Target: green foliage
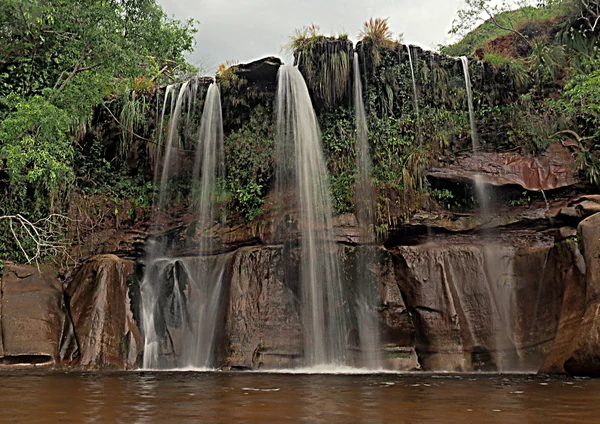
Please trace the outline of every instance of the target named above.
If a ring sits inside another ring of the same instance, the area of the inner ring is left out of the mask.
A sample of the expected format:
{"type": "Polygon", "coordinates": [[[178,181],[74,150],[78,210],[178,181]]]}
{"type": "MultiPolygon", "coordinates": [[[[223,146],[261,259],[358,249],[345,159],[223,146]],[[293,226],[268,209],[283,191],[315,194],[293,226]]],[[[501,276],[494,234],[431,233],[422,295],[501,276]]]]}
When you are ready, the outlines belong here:
{"type": "Polygon", "coordinates": [[[273,130],[267,110],[258,108],[252,116],[249,122],[236,131],[228,135],[225,140],[226,175],[225,180],[225,189],[229,194],[229,202],[228,209],[238,212],[249,222],[262,213],[262,207],[269,183],[273,175],[273,130]]]}
{"type": "Polygon", "coordinates": [[[485,61],[495,68],[498,69],[504,66],[510,66],[511,63],[512,65],[512,60],[500,54],[492,52],[486,52],[485,55],[485,61]]]}
{"type": "Polygon", "coordinates": [[[445,208],[450,209],[453,203],[455,197],[453,193],[446,189],[431,189],[429,192],[431,197],[445,208]]]}
{"type": "Polygon", "coordinates": [[[600,186],[600,155],[598,151],[600,148],[597,144],[595,153],[586,149],[580,151],[576,158],[576,164],[581,174],[593,185],[600,186]]]}
{"type": "Polygon", "coordinates": [[[593,137],[596,143],[600,142],[600,60],[595,63],[596,70],[586,75],[576,75],[570,79],[565,88],[562,105],[565,111],[574,117],[574,119],[578,124],[578,131],[586,129],[589,131],[586,135],[593,137]]]}
{"type": "MultiPolygon", "coordinates": [[[[3,76],[3,85],[0,89],[0,97],[12,91],[24,95],[39,93],[46,87],[64,89],[77,74],[88,72],[114,78],[131,78],[152,72],[156,74],[167,59],[178,65],[184,65],[183,53],[191,49],[193,41],[193,22],[182,23],[168,18],[154,0],[142,0],[116,3],[96,0],[87,2],[71,0],[55,2],[5,0],[0,15],[0,31],[3,39],[12,41],[0,46],[0,72],[3,76]]],[[[113,84],[109,79],[103,79],[108,85],[113,84]]]]}
{"type": "Polygon", "coordinates": [[[450,34],[461,35],[461,40],[456,43],[442,48],[443,53],[454,56],[470,56],[479,48],[492,40],[512,33],[526,41],[529,37],[528,31],[520,31],[531,23],[555,20],[559,21],[565,17],[569,10],[562,1],[516,0],[510,1],[506,0],[501,3],[488,0],[466,0],[463,8],[459,10],[457,17],[454,21],[450,34]],[[474,27],[483,20],[483,23],[476,28],[474,27]]]}
{"type": "Polygon", "coordinates": [[[119,116],[119,120],[122,127],[119,156],[126,159],[140,127],[146,122],[146,117],[149,111],[149,106],[144,95],[139,95],[136,91],[132,91],[121,96],[121,111],[119,116]]]}
{"type": "Polygon", "coordinates": [[[17,100],[14,111],[7,116],[0,125],[0,163],[4,162],[6,171],[9,176],[10,191],[12,196],[19,194],[24,197],[28,187],[32,187],[39,199],[50,198],[51,202],[56,198],[57,194],[70,184],[74,178],[71,164],[73,157],[73,145],[68,138],[70,119],[66,112],[56,107],[40,96],[34,96],[26,100],[22,99],[17,100]]]}
{"type": "Polygon", "coordinates": [[[535,40],[532,44],[532,49],[531,54],[528,59],[530,70],[534,81],[539,88],[545,85],[549,85],[556,81],[560,71],[565,66],[565,55],[563,46],[560,45],[547,43],[543,41],[535,40]]]}
{"type": "MultiPolygon", "coordinates": [[[[95,187],[91,181],[93,165],[98,158],[81,159],[80,150],[75,155],[75,147],[91,130],[100,109],[110,112],[107,116],[122,125],[123,135],[119,156],[126,157],[134,134],[145,123],[148,107],[146,96],[152,93],[155,84],[166,82],[192,69],[185,61],[184,53],[193,47],[193,21],[181,22],[168,18],[155,0],[115,1],[94,0],[86,2],[67,0],[59,2],[4,0],[0,9],[0,38],[11,41],[0,44],[0,183],[1,194],[7,201],[0,202],[0,213],[12,215],[20,214],[33,222],[52,212],[62,213],[67,210],[66,197],[76,180],[84,188],[107,186],[109,178],[95,187]],[[82,167],[75,180],[74,156],[82,167]]],[[[115,185],[110,189],[119,191],[118,196],[133,196],[137,203],[148,204],[134,188],[115,185]]],[[[4,245],[5,255],[19,257],[12,246],[4,245]]],[[[4,225],[0,230],[0,238],[6,238],[8,228],[4,225]]],[[[105,167],[102,162],[101,170],[108,168],[113,172],[115,164],[105,167]]]]}
{"type": "Polygon", "coordinates": [[[526,204],[530,204],[532,200],[531,193],[532,192],[524,191],[521,193],[521,197],[514,199],[508,201],[508,205],[511,206],[522,206],[526,204]]]}
{"type": "Polygon", "coordinates": [[[549,137],[566,125],[566,118],[555,102],[551,99],[538,98],[532,93],[528,93],[520,96],[516,102],[504,108],[502,112],[506,114],[504,118],[507,122],[507,133],[509,145],[522,148],[522,153],[540,153],[546,150],[549,145],[553,140],[549,137]]]}
{"type": "Polygon", "coordinates": [[[330,174],[330,188],[333,206],[336,213],[352,212],[354,208],[353,200],[356,176],[355,139],[355,125],[353,112],[345,108],[339,108],[334,112],[327,112],[320,117],[322,133],[323,146],[328,169],[330,174]]]}
{"type": "MultiPolygon", "coordinates": [[[[519,59],[509,61],[511,62],[507,64],[506,69],[508,75],[511,80],[516,91],[520,92],[526,89],[530,86],[531,78],[529,72],[529,68],[525,60],[519,59]]],[[[487,53],[486,56],[487,59],[487,53]]]]}
{"type": "Polygon", "coordinates": [[[566,85],[562,98],[556,103],[571,120],[571,128],[582,136],[579,139],[580,149],[576,158],[576,162],[581,173],[593,184],[600,185],[600,60],[589,62],[589,69],[596,69],[588,74],[573,76],[566,85]]]}
{"type": "Polygon", "coordinates": [[[294,30],[294,35],[291,36],[289,42],[282,47],[291,54],[295,55],[302,50],[309,49],[316,40],[324,39],[326,37],[320,33],[320,27],[314,23],[294,30]]]}

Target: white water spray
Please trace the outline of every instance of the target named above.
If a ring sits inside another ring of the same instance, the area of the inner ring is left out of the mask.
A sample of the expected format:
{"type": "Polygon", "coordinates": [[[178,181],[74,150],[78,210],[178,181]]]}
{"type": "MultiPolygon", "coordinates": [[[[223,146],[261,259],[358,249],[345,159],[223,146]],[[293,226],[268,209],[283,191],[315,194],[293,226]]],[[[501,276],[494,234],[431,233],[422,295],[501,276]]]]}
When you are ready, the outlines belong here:
{"type": "Polygon", "coordinates": [[[277,114],[277,149],[278,183],[283,189],[296,194],[299,210],[299,223],[301,235],[301,263],[300,274],[302,313],[305,330],[304,341],[304,356],[308,365],[341,364],[345,362],[346,350],[347,320],[332,225],[332,210],[327,173],[322,151],[320,132],[306,84],[299,70],[292,66],[281,66],[278,73],[277,114]]]}

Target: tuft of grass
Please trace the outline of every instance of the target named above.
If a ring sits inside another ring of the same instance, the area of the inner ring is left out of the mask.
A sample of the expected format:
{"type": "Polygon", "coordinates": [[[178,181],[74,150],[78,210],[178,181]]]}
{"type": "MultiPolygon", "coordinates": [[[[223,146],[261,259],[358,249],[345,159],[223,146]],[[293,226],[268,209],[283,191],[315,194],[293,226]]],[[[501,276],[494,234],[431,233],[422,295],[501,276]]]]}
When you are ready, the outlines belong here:
{"type": "Polygon", "coordinates": [[[310,48],[313,43],[317,40],[325,38],[323,34],[320,33],[320,27],[312,22],[310,25],[295,29],[293,34],[290,38],[289,42],[283,46],[283,50],[294,56],[300,51],[310,48]]]}
{"type": "Polygon", "coordinates": [[[135,135],[139,128],[146,120],[146,114],[148,110],[148,106],[145,95],[139,95],[136,91],[132,91],[127,95],[122,97],[122,104],[119,119],[122,126],[121,141],[119,151],[120,158],[124,160],[126,159],[133,143],[135,139],[135,135]]]}
{"type": "Polygon", "coordinates": [[[403,35],[400,33],[395,41],[393,37],[394,36],[388,25],[388,18],[370,18],[369,20],[364,22],[363,27],[359,34],[359,38],[362,43],[371,49],[372,63],[374,67],[379,66],[381,61],[382,49],[387,49],[401,46],[402,44],[403,35]]]}
{"type": "Polygon", "coordinates": [[[389,45],[394,43],[393,34],[388,25],[388,18],[382,19],[384,18],[371,18],[363,24],[363,27],[359,34],[360,41],[369,42],[376,47],[389,45]]]}

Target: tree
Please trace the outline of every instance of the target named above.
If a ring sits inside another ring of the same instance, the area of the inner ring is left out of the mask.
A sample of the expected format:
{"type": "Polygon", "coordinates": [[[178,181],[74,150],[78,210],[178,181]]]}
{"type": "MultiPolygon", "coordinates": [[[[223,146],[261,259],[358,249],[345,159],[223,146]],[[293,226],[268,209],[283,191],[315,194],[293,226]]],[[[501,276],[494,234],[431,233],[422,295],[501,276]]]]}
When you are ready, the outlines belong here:
{"type": "MultiPolygon", "coordinates": [[[[61,211],[61,204],[74,180],[73,159],[78,134],[83,134],[93,118],[95,110],[120,105],[115,99],[129,96],[130,92],[142,86],[150,93],[152,86],[171,80],[193,69],[185,60],[184,53],[192,50],[195,30],[193,21],[181,22],[167,17],[155,0],[66,0],[56,1],[34,0],[0,0],[0,197],[0,216],[19,216],[32,224],[61,211]]],[[[0,219],[0,251],[8,249],[3,243],[10,229],[0,219]]],[[[21,243],[21,250],[12,245],[12,251],[27,251],[27,243],[21,243]]],[[[38,252],[34,251],[24,255],[29,259],[38,252]]]]}

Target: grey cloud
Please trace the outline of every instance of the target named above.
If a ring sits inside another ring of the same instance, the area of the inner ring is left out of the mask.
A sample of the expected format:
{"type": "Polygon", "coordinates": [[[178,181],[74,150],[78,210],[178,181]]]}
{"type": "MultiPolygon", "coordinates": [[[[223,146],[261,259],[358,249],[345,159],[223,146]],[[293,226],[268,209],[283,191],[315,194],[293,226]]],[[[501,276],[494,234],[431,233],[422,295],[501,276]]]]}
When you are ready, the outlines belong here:
{"type": "Polygon", "coordinates": [[[405,41],[432,48],[444,40],[462,0],[303,0],[159,0],[166,13],[179,19],[193,18],[199,21],[196,48],[189,58],[192,63],[200,65],[208,72],[213,72],[220,63],[230,60],[245,62],[271,55],[286,58],[281,49],[295,29],[313,23],[318,24],[325,34],[347,33],[351,39],[355,39],[364,21],[372,17],[389,17],[389,24],[395,34],[403,33],[405,41]]]}

